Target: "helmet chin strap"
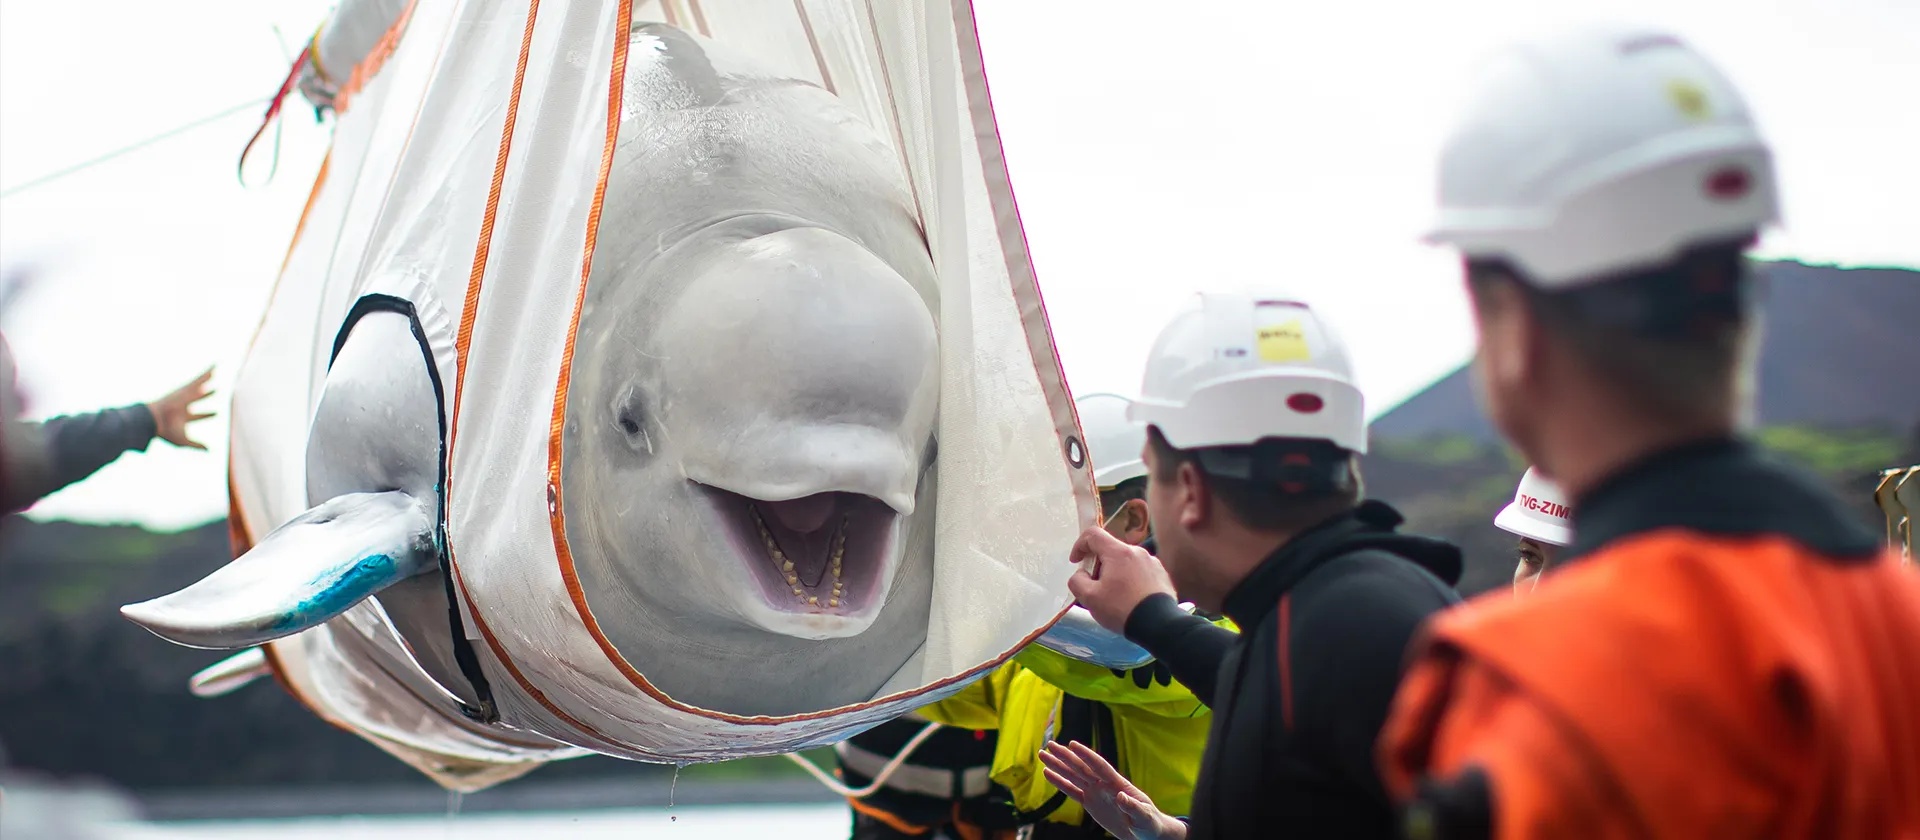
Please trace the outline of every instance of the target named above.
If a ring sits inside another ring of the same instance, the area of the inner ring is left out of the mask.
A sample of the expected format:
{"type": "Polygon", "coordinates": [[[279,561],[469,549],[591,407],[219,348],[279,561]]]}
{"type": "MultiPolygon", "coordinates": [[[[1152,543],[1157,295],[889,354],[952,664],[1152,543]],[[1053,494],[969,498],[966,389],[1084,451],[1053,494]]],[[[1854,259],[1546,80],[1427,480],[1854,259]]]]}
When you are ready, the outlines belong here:
{"type": "MultiPolygon", "coordinates": [[[[1102,527],[1107,533],[1124,542],[1124,529],[1121,520],[1125,510],[1124,506],[1104,522],[1102,527]]],[[[1101,569],[1100,560],[1096,556],[1089,571],[1090,577],[1096,581],[1100,578],[1101,569]]]]}
{"type": "Polygon", "coordinates": [[[1274,438],[1266,438],[1251,446],[1211,447],[1194,450],[1201,467],[1208,475],[1278,486],[1291,493],[1318,494],[1351,489],[1354,479],[1351,464],[1351,453],[1327,441],[1274,438]]]}

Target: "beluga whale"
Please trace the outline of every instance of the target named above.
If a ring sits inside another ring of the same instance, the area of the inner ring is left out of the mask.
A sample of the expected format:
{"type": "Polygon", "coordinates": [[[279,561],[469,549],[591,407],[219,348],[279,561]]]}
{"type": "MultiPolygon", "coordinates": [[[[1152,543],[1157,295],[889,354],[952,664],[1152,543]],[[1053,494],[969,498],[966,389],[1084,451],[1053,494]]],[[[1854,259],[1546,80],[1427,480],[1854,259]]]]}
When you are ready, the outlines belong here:
{"type": "Polygon", "coordinates": [[[600,239],[579,323],[562,449],[567,538],[589,609],[624,620],[602,624],[613,647],[656,687],[695,706],[741,714],[789,714],[865,700],[920,646],[927,620],[931,582],[935,422],[939,397],[938,287],[908,189],[887,141],[822,88],[782,80],[721,45],[659,23],[635,26],[628,66],[630,123],[624,125],[606,197],[606,217],[622,219],[621,237],[600,239]]]}
{"type": "MultiPolygon", "coordinates": [[[[550,761],[594,752],[637,760],[685,762],[782,753],[828,744],[959,689],[1039,635],[1067,609],[1065,548],[1098,514],[1084,448],[1021,238],[964,0],[807,4],[773,14],[749,0],[705,0],[697,20],[674,3],[346,0],[334,16],[373,15],[387,29],[346,74],[296,67],[285,89],[320,90],[337,116],[335,140],[235,386],[230,482],[235,559],[190,586],[121,608],[127,618],[174,644],[240,652],[194,679],[194,692],[217,697],[269,673],[304,705],[457,790],[478,790],[550,761]]],[[[337,68],[350,39],[324,27],[315,42],[337,68]]]]}
{"type": "MultiPolygon", "coordinates": [[[[822,88],[792,84],[715,44],[659,22],[632,28],[626,109],[605,199],[601,234],[579,322],[562,440],[567,539],[586,600],[615,646],[652,684],[684,703],[735,714],[792,714],[863,701],[891,677],[921,643],[930,603],[932,514],[933,428],[939,400],[937,290],[932,262],[891,147],[822,88]]],[[[123,608],[125,616],[174,642],[211,648],[257,644],[317,625],[392,584],[436,570],[438,428],[430,391],[393,358],[422,358],[398,313],[384,312],[345,335],[330,371],[309,447],[310,511],[283,525],[238,560],[179,592],[123,608]],[[324,477],[343,472],[381,480],[350,492],[324,477]]]]}

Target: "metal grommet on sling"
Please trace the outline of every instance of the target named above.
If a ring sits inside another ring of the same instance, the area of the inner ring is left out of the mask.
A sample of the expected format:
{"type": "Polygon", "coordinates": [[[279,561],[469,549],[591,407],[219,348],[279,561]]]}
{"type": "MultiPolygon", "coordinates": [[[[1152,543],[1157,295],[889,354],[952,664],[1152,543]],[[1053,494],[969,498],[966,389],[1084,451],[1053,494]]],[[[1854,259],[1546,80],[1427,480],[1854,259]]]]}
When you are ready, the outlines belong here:
{"type": "Polygon", "coordinates": [[[1086,451],[1078,436],[1070,435],[1065,439],[1065,452],[1068,463],[1075,469],[1083,469],[1086,465],[1086,451]]]}

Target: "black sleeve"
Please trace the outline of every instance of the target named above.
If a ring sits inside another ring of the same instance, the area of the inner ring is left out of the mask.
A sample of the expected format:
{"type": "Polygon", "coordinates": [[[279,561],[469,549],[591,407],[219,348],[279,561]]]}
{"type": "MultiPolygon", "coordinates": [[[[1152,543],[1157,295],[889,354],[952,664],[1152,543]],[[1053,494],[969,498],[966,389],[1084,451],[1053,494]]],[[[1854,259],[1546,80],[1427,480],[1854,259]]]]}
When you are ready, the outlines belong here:
{"type": "Polygon", "coordinates": [[[1424,835],[1441,840],[1485,840],[1494,836],[1493,812],[1488,781],[1483,770],[1475,765],[1444,783],[1429,779],[1421,781],[1402,815],[1403,832],[1409,837],[1418,836],[1416,826],[1424,826],[1424,835]]]}
{"type": "Polygon", "coordinates": [[[1168,666],[1174,677],[1208,707],[1212,707],[1215,686],[1221,663],[1236,640],[1236,634],[1181,609],[1172,596],[1157,593],[1140,603],[1128,617],[1124,629],[1125,636],[1148,651],[1168,666]]]}
{"type": "Polygon", "coordinates": [[[1406,648],[1426,618],[1453,602],[1448,589],[1410,564],[1396,559],[1355,564],[1336,576],[1294,592],[1288,637],[1291,665],[1291,688],[1297,711],[1294,730],[1299,738],[1344,776],[1385,803],[1389,801],[1377,769],[1375,746],[1403,672],[1406,648]]]}
{"type": "Polygon", "coordinates": [[[87,414],[57,417],[39,423],[21,422],[8,432],[11,440],[29,442],[39,452],[20,452],[20,468],[8,477],[4,500],[0,500],[0,507],[9,513],[25,509],[44,497],[88,477],[129,450],[144,451],[157,433],[156,421],[145,403],[87,414]]]}

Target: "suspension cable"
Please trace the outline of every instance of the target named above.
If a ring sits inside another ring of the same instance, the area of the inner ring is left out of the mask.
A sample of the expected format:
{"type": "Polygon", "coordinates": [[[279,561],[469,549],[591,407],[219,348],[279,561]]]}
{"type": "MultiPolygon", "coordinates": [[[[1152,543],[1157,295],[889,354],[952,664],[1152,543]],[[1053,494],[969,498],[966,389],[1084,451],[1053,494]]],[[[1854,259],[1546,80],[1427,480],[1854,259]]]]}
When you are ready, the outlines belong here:
{"type": "Polygon", "coordinates": [[[878,791],[911,754],[917,748],[937,730],[943,726],[939,722],[930,722],[903,746],[899,753],[882,768],[869,785],[858,789],[850,788],[821,769],[812,762],[795,753],[788,753],[784,756],[800,765],[824,785],[841,796],[857,799],[864,798],[878,791]]]}

